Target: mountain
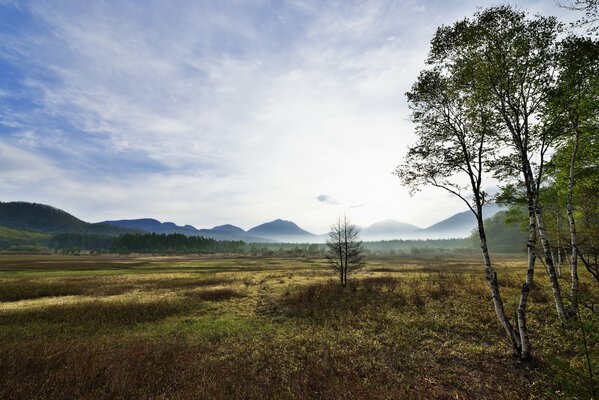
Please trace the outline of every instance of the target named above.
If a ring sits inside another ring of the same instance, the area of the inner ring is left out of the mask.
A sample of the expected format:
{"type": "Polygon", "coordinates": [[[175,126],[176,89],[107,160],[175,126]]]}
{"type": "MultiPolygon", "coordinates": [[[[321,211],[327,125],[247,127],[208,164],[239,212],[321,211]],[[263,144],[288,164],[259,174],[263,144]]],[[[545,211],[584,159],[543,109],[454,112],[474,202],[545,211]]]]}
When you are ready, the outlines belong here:
{"type": "Polygon", "coordinates": [[[363,240],[373,241],[400,238],[417,234],[423,229],[410,224],[389,219],[372,224],[371,226],[370,226],[361,230],[360,235],[363,240]]]}
{"type": "MultiPolygon", "coordinates": [[[[360,236],[363,240],[370,241],[400,239],[427,239],[464,238],[468,237],[477,226],[476,218],[470,210],[453,215],[424,229],[418,227],[410,224],[389,219],[375,223],[368,227],[361,230],[360,236]]],[[[484,219],[492,217],[502,209],[494,204],[489,204],[484,207],[484,219]]]]}
{"type": "Polygon", "coordinates": [[[198,230],[191,225],[179,226],[171,222],[165,222],[163,223],[155,219],[149,218],[141,218],[143,219],[122,220],[104,221],[103,223],[123,228],[134,229],[140,230],[146,232],[165,234],[179,233],[187,235],[192,235],[197,234],[198,230]]]}
{"type": "Polygon", "coordinates": [[[102,223],[91,223],[85,222],[62,210],[46,205],[34,203],[22,202],[0,202],[0,226],[27,231],[46,233],[78,233],[93,234],[116,235],[128,232],[133,232],[134,230],[122,228],[102,223]]]}
{"type": "Polygon", "coordinates": [[[224,225],[216,226],[211,229],[213,231],[219,231],[235,233],[240,234],[244,234],[247,232],[241,228],[238,227],[230,224],[226,224],[224,225]]]}
{"type": "Polygon", "coordinates": [[[122,220],[104,221],[104,223],[122,228],[135,229],[150,233],[165,234],[183,234],[187,236],[201,236],[222,241],[231,241],[260,242],[272,242],[267,238],[248,235],[243,229],[230,225],[224,225],[209,229],[198,229],[190,225],[179,226],[171,222],[161,222],[155,219],[147,218],[142,219],[122,220]]]}
{"type": "MultiPolygon", "coordinates": [[[[178,233],[190,236],[202,236],[216,240],[241,241],[256,243],[265,243],[275,241],[304,243],[309,242],[313,243],[324,242],[327,235],[315,235],[301,228],[293,222],[279,219],[256,226],[247,231],[230,224],[216,226],[210,229],[197,229],[190,225],[179,226],[171,222],[162,222],[150,218],[106,221],[99,223],[91,223],[85,222],[64,211],[47,205],[23,202],[0,203],[0,226],[22,231],[52,234],[59,233],[76,233],[114,235],[129,233],[151,232],[165,234],[178,233]]],[[[476,226],[476,220],[471,211],[463,211],[424,229],[413,225],[393,220],[380,221],[362,230],[361,234],[362,240],[423,239],[434,239],[456,237],[468,237],[476,226]]],[[[492,218],[501,208],[492,204],[485,207],[485,218],[492,218]]]]}
{"type": "MultiPolygon", "coordinates": [[[[477,227],[476,219],[473,213],[469,209],[468,211],[460,212],[431,226],[421,231],[422,237],[431,238],[467,237],[471,234],[472,230],[477,227]]],[[[489,204],[484,207],[483,212],[483,216],[485,219],[493,217],[493,216],[502,209],[497,204],[489,204]]]]}
{"type": "Polygon", "coordinates": [[[293,222],[280,219],[276,220],[259,225],[252,228],[247,231],[248,234],[284,242],[310,242],[321,241],[319,236],[311,233],[302,229],[293,222]]]}

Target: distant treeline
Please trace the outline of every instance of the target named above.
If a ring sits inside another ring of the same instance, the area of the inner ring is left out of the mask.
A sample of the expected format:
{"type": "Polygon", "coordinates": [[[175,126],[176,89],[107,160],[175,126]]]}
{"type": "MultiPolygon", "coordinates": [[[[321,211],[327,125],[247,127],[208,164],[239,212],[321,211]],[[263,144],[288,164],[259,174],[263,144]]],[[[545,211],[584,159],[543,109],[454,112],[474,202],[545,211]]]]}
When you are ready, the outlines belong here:
{"type": "Polygon", "coordinates": [[[74,251],[78,250],[99,251],[107,250],[112,248],[115,238],[111,236],[94,234],[66,233],[61,233],[53,236],[48,247],[58,250],[67,250],[71,249],[74,251]]]}
{"type": "MultiPolygon", "coordinates": [[[[68,253],[89,252],[126,254],[136,253],[155,254],[235,254],[265,256],[324,256],[326,249],[326,244],[304,243],[248,243],[241,241],[218,241],[214,239],[197,236],[187,236],[180,234],[164,234],[148,233],[146,234],[125,234],[118,236],[110,236],[83,234],[59,234],[54,236],[50,242],[49,246],[51,250],[68,253]]],[[[473,253],[476,248],[469,239],[440,239],[436,240],[395,240],[371,242],[364,242],[365,254],[379,256],[405,254],[473,253]]]]}
{"type": "Polygon", "coordinates": [[[246,245],[243,241],[218,241],[214,239],[197,236],[186,236],[182,234],[164,234],[148,233],[146,234],[124,234],[114,238],[110,247],[111,252],[124,254],[125,253],[150,253],[173,254],[210,253],[237,253],[243,251],[246,245]]]}
{"type": "Polygon", "coordinates": [[[468,239],[456,238],[450,239],[437,239],[415,240],[388,240],[369,242],[364,242],[364,247],[368,253],[378,255],[414,254],[423,254],[464,253],[472,253],[477,248],[472,246],[468,239]]]}

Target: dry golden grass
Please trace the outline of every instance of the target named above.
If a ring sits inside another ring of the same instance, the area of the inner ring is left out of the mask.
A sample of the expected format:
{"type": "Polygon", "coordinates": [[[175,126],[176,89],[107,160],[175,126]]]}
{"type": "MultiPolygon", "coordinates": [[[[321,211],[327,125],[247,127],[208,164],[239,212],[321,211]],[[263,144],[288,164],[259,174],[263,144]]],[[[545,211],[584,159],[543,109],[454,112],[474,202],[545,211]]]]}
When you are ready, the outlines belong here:
{"type": "MultiPolygon", "coordinates": [[[[556,318],[546,277],[540,269],[531,295],[530,324],[536,359],[532,364],[521,364],[513,357],[495,318],[479,258],[429,257],[370,260],[368,267],[352,277],[347,288],[341,289],[321,259],[294,259],[187,257],[0,257],[0,385],[0,399],[181,399],[198,398],[385,399],[459,399],[590,398],[590,388],[580,347],[579,329],[561,326],[556,318]]],[[[508,311],[515,310],[525,257],[496,259],[508,311]]],[[[586,335],[593,358],[599,354],[596,326],[586,313],[586,335]]],[[[586,282],[582,289],[591,303],[599,297],[597,285],[586,282]]]]}

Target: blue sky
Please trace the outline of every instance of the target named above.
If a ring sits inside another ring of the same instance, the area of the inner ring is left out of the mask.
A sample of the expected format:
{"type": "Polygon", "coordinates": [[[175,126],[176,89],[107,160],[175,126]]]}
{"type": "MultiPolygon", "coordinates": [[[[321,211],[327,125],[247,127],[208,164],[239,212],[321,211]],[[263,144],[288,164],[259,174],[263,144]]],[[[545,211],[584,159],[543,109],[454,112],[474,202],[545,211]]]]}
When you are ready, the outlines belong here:
{"type": "MultiPolygon", "coordinates": [[[[24,200],[54,205],[89,221],[123,218],[149,217],[207,227],[231,222],[245,228],[276,218],[291,219],[310,231],[323,232],[339,213],[346,212],[357,224],[364,225],[390,218],[425,226],[464,209],[464,205],[441,192],[426,189],[412,198],[391,173],[414,138],[404,95],[422,67],[434,29],[472,14],[478,6],[500,4],[480,1],[261,1],[34,1],[0,1],[0,201],[24,200]]],[[[516,2],[522,9],[574,19],[569,12],[558,8],[552,0],[516,2]]]]}

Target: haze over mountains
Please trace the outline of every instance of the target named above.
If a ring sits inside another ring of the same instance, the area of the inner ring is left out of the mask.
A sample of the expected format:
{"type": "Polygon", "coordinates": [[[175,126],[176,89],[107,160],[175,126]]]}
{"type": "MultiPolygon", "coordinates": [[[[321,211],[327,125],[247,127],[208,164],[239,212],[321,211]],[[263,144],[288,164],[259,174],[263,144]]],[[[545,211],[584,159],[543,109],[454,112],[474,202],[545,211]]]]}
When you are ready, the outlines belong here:
{"type": "MultiPolygon", "coordinates": [[[[366,228],[362,228],[361,235],[363,240],[369,240],[373,241],[378,240],[401,239],[435,239],[465,237],[469,236],[473,230],[477,225],[476,219],[470,210],[455,214],[448,218],[434,224],[426,228],[422,228],[409,224],[393,220],[387,220],[376,223],[366,228]]],[[[490,204],[484,207],[484,218],[490,218],[502,209],[495,204],[490,204]]]]}
{"type": "Polygon", "coordinates": [[[161,222],[157,220],[148,218],[142,219],[121,220],[109,221],[104,221],[103,223],[127,229],[138,229],[147,232],[163,234],[170,234],[177,233],[189,236],[202,236],[219,240],[237,241],[241,240],[247,242],[271,242],[274,240],[267,237],[261,237],[246,233],[242,228],[229,224],[219,226],[209,229],[198,229],[190,225],[179,226],[171,222],[161,222]]]}
{"type": "MultiPolygon", "coordinates": [[[[326,241],[327,234],[318,235],[304,230],[291,221],[279,219],[258,225],[248,230],[229,224],[222,225],[207,229],[198,229],[191,225],[181,226],[171,222],[161,222],[155,219],[149,218],[122,220],[110,220],[97,223],[85,222],[64,211],[46,205],[22,202],[0,203],[0,226],[34,232],[53,233],[75,233],[117,235],[125,233],[148,233],[169,234],[176,233],[192,236],[202,236],[219,240],[239,240],[255,243],[277,242],[320,243],[326,241]]],[[[401,239],[435,239],[457,237],[468,237],[476,225],[476,220],[470,210],[456,214],[429,227],[423,228],[390,219],[373,224],[361,230],[361,238],[366,241],[401,239]]],[[[485,218],[490,218],[501,209],[495,205],[490,205],[485,208],[485,218]]]]}
{"type": "Polygon", "coordinates": [[[291,221],[287,221],[280,219],[278,219],[271,222],[265,223],[252,228],[247,231],[250,234],[258,236],[265,237],[285,242],[316,242],[321,241],[319,236],[304,230],[291,221]]]}

